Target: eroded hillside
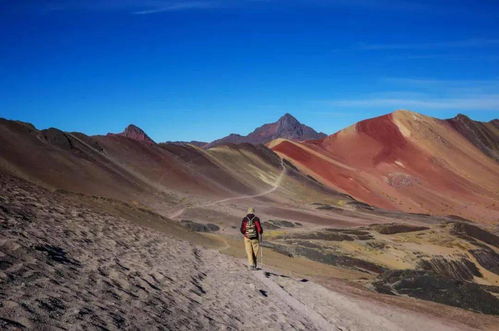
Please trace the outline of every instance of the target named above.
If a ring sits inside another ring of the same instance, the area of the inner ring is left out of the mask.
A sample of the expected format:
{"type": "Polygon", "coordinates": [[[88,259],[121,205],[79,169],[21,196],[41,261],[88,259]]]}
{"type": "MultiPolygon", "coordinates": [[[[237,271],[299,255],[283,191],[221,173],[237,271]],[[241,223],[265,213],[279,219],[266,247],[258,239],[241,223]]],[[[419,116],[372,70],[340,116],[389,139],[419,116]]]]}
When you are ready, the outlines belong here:
{"type": "MultiPolygon", "coordinates": [[[[497,161],[485,154],[474,144],[447,122],[408,111],[398,111],[387,115],[362,121],[321,140],[300,143],[287,140],[277,140],[268,145],[283,158],[288,158],[304,172],[313,176],[330,187],[351,195],[358,200],[383,208],[439,215],[453,214],[484,223],[496,223],[499,219],[498,191],[499,169],[497,161]]],[[[492,129],[488,131],[487,139],[499,140],[492,129]]]]}

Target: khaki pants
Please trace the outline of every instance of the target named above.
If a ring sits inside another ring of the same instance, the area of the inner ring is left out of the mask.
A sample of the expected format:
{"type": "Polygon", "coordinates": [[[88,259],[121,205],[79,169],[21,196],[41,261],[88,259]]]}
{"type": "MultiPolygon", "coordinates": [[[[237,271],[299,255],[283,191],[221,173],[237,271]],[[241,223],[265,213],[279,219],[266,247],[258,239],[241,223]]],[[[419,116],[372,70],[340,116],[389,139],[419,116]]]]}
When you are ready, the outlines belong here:
{"type": "Polygon", "coordinates": [[[248,260],[248,264],[256,266],[257,264],[257,258],[259,250],[259,240],[257,239],[249,239],[245,237],[244,238],[245,249],[246,251],[248,260]]]}

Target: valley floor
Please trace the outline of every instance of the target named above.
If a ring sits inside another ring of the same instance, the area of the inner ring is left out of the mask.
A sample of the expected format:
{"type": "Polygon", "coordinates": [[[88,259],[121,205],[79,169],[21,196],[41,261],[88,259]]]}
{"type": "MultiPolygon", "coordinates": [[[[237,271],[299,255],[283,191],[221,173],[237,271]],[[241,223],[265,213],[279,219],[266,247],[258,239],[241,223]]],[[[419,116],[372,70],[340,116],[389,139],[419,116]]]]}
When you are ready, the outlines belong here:
{"type": "MultiPolygon", "coordinates": [[[[0,328],[8,330],[23,329],[148,329],[181,329],[364,330],[462,330],[473,329],[470,325],[450,318],[447,313],[439,317],[373,298],[379,294],[361,295],[357,292],[349,294],[345,287],[339,290],[279,269],[270,268],[249,273],[240,258],[223,254],[215,249],[193,244],[186,231],[159,218],[156,222],[165,222],[165,226],[130,223],[134,213],[148,213],[122,206],[118,213],[114,208],[95,208],[83,197],[48,191],[13,177],[0,174],[0,328]]],[[[462,311],[464,316],[470,316],[469,323],[479,329],[492,329],[499,321],[496,317],[488,316],[479,319],[477,314],[462,311]]],[[[456,308],[446,308],[442,311],[462,312],[456,308]]],[[[212,241],[204,246],[217,247],[212,241]]],[[[441,305],[430,303],[433,308],[441,305]]],[[[231,248],[230,244],[221,248],[231,248]]]]}

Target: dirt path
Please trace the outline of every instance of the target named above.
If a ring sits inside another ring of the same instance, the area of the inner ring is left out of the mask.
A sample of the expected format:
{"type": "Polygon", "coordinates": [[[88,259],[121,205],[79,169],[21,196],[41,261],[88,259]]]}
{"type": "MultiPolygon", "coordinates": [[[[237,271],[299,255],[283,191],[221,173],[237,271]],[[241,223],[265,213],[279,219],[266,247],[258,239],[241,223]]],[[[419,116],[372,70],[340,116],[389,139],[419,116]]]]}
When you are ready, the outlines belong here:
{"type": "Polygon", "coordinates": [[[270,273],[259,272],[255,272],[253,275],[264,284],[269,288],[273,295],[275,295],[285,302],[293,309],[300,312],[306,316],[318,330],[339,330],[335,326],[329,323],[323,316],[304,304],[296,298],[291,295],[282,287],[277,283],[270,279],[270,273]]]}
{"type": "MultiPolygon", "coordinates": [[[[279,175],[276,180],[273,184],[271,188],[263,192],[257,194],[249,195],[243,195],[234,197],[226,198],[208,203],[196,206],[196,208],[213,206],[217,204],[226,202],[239,200],[248,199],[259,197],[267,195],[273,192],[279,188],[284,177],[286,173],[286,168],[283,159],[281,159],[281,165],[282,169],[279,175]]],[[[193,207],[185,207],[178,210],[169,215],[169,219],[176,219],[185,212],[185,210],[193,207]]]]}

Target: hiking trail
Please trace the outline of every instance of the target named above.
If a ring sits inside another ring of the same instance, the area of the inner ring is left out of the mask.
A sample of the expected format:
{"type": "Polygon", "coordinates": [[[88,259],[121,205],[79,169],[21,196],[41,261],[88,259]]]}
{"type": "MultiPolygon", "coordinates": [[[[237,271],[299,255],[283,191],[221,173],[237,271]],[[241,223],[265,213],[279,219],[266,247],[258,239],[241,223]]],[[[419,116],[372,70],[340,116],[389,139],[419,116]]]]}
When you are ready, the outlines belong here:
{"type": "MultiPolygon", "coordinates": [[[[195,207],[207,207],[215,205],[221,203],[225,202],[238,200],[249,199],[264,196],[269,194],[273,192],[279,188],[287,170],[284,164],[284,159],[281,159],[281,165],[282,169],[279,175],[276,180],[273,184],[271,188],[263,192],[251,195],[243,195],[234,197],[226,198],[208,203],[199,205],[195,207]]],[[[193,206],[185,207],[176,211],[169,216],[170,219],[174,219],[178,217],[184,213],[186,209],[194,207],[193,206]]]]}

